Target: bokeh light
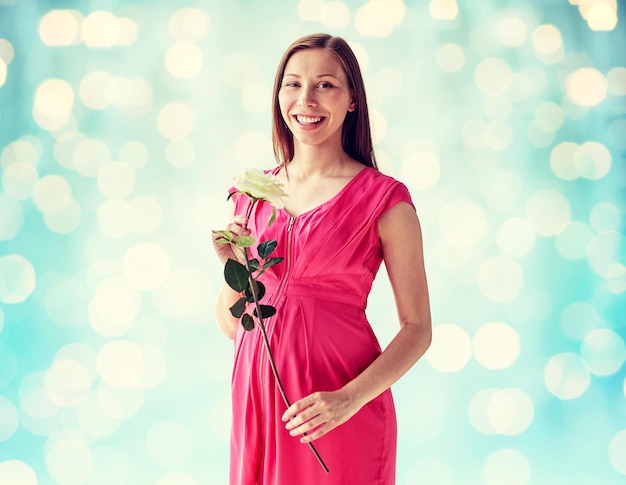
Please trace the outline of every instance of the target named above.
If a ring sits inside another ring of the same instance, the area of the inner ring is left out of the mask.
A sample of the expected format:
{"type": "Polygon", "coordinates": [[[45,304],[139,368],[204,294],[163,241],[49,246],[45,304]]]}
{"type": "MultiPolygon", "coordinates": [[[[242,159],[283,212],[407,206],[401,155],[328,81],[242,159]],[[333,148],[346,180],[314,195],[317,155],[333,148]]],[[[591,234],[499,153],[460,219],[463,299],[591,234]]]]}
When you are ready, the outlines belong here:
{"type": "MultiPolygon", "coordinates": [[[[115,484],[205,485],[227,483],[231,403],[229,390],[234,349],[215,324],[215,300],[224,275],[212,252],[210,230],[222,228],[229,216],[226,194],[235,174],[248,167],[272,168],[271,102],[275,69],[285,48],[300,35],[326,31],[346,38],[363,70],[378,166],[407,185],[421,221],[433,322],[433,343],[424,357],[393,389],[399,422],[397,484],[530,485],[535,483],[620,485],[626,479],[626,320],[626,81],[624,4],[615,0],[577,0],[550,2],[428,0],[420,3],[401,0],[300,0],[271,8],[264,2],[107,2],[94,4],[0,0],[0,485],[115,484]]],[[[382,269],[367,306],[368,317],[383,348],[397,332],[392,289],[382,269]]]]}

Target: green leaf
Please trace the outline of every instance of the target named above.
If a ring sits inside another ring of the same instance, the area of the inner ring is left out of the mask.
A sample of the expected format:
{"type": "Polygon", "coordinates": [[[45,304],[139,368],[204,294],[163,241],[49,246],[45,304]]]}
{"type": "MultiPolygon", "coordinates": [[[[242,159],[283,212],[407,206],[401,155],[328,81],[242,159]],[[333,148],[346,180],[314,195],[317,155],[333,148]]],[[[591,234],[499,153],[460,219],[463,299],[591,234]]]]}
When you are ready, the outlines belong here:
{"type": "Polygon", "coordinates": [[[216,231],[213,230],[212,233],[215,234],[219,234],[221,237],[215,241],[216,243],[221,244],[228,244],[232,242],[234,236],[232,232],[224,230],[216,231]]]}
{"type": "Polygon", "coordinates": [[[254,259],[249,260],[249,264],[251,272],[255,272],[256,271],[259,269],[259,263],[258,259],[254,258],[254,259]]]}
{"type": "MultiPolygon", "coordinates": [[[[254,280],[253,281],[256,287],[257,297],[259,301],[262,299],[265,294],[266,290],[265,286],[260,281],[254,280]]],[[[248,302],[252,303],[254,300],[250,287],[250,286],[247,287],[245,291],[245,295],[248,302]]]]}
{"type": "Polygon", "coordinates": [[[273,252],[277,245],[277,240],[269,240],[259,243],[257,249],[260,259],[265,259],[273,252]]]}
{"type": "Polygon", "coordinates": [[[247,301],[246,297],[242,297],[232,306],[230,307],[230,311],[234,318],[240,318],[243,314],[246,308],[246,305],[247,301]]]}
{"type": "Polygon", "coordinates": [[[272,213],[270,218],[268,222],[268,227],[271,227],[275,221],[276,220],[277,210],[276,212],[276,207],[272,206],[272,213]]]}
{"type": "Polygon", "coordinates": [[[243,292],[248,286],[249,273],[244,265],[232,259],[228,259],[225,265],[224,272],[225,279],[228,285],[234,290],[238,292],[243,292]]]}
{"type": "Polygon", "coordinates": [[[282,257],[273,257],[266,260],[263,265],[262,270],[264,270],[283,261],[285,259],[282,257]]]}
{"type": "Polygon", "coordinates": [[[238,247],[247,248],[245,247],[250,247],[257,241],[251,236],[243,236],[243,235],[237,237],[236,244],[238,247]]]}
{"type": "Polygon", "coordinates": [[[243,326],[245,330],[249,331],[253,329],[254,327],[254,319],[248,314],[244,314],[241,321],[242,325],[243,326]]]}
{"type": "MultiPolygon", "coordinates": [[[[259,305],[261,312],[262,318],[269,318],[274,315],[275,315],[277,311],[276,310],[273,306],[267,305],[259,305]]],[[[255,307],[254,311],[254,315],[258,317],[257,311],[255,307]]]]}

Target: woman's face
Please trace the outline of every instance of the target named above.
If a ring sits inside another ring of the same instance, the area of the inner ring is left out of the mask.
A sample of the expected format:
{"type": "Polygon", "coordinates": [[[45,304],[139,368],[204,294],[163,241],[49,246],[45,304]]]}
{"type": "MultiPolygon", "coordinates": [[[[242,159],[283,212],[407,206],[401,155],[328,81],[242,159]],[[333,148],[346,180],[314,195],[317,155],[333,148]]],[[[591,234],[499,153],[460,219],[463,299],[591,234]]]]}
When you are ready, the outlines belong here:
{"type": "Polygon", "coordinates": [[[335,144],[341,149],[342,126],[347,113],[355,109],[355,104],[348,83],[346,74],[335,55],[324,49],[306,49],[294,53],[287,62],[280,88],[278,98],[282,116],[294,137],[294,145],[297,149],[298,143],[319,146],[327,144],[335,144]]]}

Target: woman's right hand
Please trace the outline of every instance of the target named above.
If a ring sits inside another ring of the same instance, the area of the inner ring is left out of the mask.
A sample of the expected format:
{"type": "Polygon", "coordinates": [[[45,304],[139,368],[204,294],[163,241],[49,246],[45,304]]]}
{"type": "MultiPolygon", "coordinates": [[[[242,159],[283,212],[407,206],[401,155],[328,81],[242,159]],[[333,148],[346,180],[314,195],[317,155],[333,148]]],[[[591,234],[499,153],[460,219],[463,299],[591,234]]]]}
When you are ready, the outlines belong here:
{"type": "MultiPolygon", "coordinates": [[[[213,232],[212,237],[214,249],[220,261],[224,264],[226,263],[228,259],[233,259],[242,263],[244,262],[244,256],[242,251],[238,250],[231,244],[216,243],[222,236],[217,232],[213,232]]],[[[224,230],[231,232],[234,236],[234,242],[238,236],[246,236],[250,235],[250,230],[246,228],[248,221],[247,217],[240,215],[234,215],[231,221],[224,230]]]]}

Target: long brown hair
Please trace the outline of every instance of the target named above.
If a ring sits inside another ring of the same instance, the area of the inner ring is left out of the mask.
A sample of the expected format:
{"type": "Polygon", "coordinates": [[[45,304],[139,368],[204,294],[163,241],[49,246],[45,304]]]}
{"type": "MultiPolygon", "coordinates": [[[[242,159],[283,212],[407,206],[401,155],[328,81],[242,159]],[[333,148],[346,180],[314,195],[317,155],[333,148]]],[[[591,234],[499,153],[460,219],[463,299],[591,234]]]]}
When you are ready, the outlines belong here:
{"type": "Polygon", "coordinates": [[[286,65],[291,56],[300,50],[320,48],[327,50],[335,55],[345,71],[351,92],[356,103],[355,110],[347,113],[342,129],[342,147],[349,156],[368,167],[377,168],[372,141],[369,117],[364,84],[358,62],[352,50],[344,39],[326,34],[313,34],[302,37],[291,44],[284,54],[279,64],[276,74],[273,93],[273,111],[272,136],[274,153],[279,165],[284,166],[294,158],[294,148],[293,135],[283,120],[279,104],[279,94],[286,65]]]}

